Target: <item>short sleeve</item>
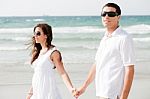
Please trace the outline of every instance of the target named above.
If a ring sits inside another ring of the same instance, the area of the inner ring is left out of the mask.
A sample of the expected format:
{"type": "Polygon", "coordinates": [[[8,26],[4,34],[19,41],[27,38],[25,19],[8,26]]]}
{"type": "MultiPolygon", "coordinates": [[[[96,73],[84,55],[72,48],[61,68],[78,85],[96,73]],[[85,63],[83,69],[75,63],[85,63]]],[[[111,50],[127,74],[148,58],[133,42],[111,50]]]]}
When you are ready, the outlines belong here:
{"type": "Polygon", "coordinates": [[[121,52],[121,56],[124,66],[136,65],[135,64],[135,55],[133,43],[132,37],[129,35],[128,35],[124,37],[123,38],[121,45],[120,52],[121,52]]]}

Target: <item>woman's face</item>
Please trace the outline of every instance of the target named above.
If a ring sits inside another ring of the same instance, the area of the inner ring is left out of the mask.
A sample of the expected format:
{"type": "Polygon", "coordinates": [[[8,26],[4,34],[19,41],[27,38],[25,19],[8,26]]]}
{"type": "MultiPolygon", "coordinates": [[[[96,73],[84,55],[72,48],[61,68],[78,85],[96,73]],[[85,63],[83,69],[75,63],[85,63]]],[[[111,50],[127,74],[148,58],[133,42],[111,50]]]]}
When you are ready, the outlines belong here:
{"type": "Polygon", "coordinates": [[[40,27],[36,27],[34,33],[34,35],[36,43],[40,43],[41,44],[46,43],[47,36],[45,35],[40,27]]]}

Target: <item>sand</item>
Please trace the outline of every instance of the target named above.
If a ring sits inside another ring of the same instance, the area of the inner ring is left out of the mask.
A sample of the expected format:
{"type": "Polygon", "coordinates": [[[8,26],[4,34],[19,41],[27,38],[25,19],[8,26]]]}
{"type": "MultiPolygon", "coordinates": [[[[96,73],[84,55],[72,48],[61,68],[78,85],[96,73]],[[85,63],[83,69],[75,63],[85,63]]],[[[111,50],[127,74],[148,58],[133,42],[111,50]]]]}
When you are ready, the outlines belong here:
{"type": "MultiPolygon", "coordinates": [[[[33,72],[33,70],[29,67],[24,67],[24,69],[19,69],[23,71],[19,72],[16,72],[12,70],[12,72],[5,70],[7,71],[1,71],[0,74],[1,77],[0,82],[0,99],[25,99],[26,95],[31,84],[31,80],[33,72]]],[[[149,81],[150,83],[150,77],[149,70],[150,70],[148,66],[149,63],[144,63],[146,64],[141,67],[140,67],[142,63],[138,63],[136,70],[135,77],[131,91],[128,99],[150,99],[150,93],[149,95],[150,86],[149,81]],[[147,70],[143,70],[140,68],[144,68],[143,67],[147,70]]],[[[92,64],[66,64],[66,69],[68,72],[73,83],[76,87],[78,87],[82,84],[85,79],[92,64]]],[[[63,82],[59,75],[56,72],[57,83],[63,99],[75,99],[69,92],[63,82]]],[[[79,99],[97,99],[95,95],[95,88],[94,81],[87,89],[85,93],[81,96],[80,95],[79,99]]]]}

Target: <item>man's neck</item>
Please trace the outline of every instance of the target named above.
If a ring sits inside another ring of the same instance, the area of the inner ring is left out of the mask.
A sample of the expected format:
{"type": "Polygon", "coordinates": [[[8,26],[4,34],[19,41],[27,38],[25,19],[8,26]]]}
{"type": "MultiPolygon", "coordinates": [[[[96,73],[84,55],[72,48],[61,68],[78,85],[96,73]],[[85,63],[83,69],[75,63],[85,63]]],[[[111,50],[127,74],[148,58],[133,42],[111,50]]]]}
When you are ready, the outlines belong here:
{"type": "Polygon", "coordinates": [[[106,29],[106,31],[108,34],[112,34],[119,26],[116,26],[114,27],[109,27],[111,28],[107,27],[106,29]]]}

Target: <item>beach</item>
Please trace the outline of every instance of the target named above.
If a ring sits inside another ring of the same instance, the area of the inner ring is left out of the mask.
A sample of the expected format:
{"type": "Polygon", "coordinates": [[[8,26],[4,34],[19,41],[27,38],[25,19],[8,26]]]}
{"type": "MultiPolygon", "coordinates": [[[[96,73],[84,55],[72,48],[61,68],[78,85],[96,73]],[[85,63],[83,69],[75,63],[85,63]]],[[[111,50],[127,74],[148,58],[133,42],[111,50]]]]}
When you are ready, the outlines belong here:
{"type": "MultiPolygon", "coordinates": [[[[30,42],[33,35],[33,29],[34,25],[41,22],[45,22],[52,25],[53,32],[54,36],[53,44],[57,46],[60,51],[62,55],[65,68],[69,75],[72,82],[75,87],[80,87],[86,78],[91,67],[94,62],[97,49],[100,41],[104,34],[104,28],[99,20],[101,20],[99,16],[66,16],[58,17],[52,16],[54,17],[46,16],[40,16],[35,17],[0,17],[0,60],[0,99],[25,99],[26,96],[31,85],[33,72],[33,69],[30,64],[31,54],[30,56],[31,48],[27,48],[30,42]]],[[[135,71],[135,75],[132,88],[129,95],[129,99],[150,99],[149,91],[150,89],[150,65],[149,67],[150,61],[150,52],[149,54],[150,46],[150,16],[123,16],[121,19],[121,27],[132,35],[134,43],[136,59],[135,71]]],[[[60,76],[56,70],[54,70],[59,90],[63,99],[74,99],[70,93],[67,89],[60,76]]],[[[98,99],[95,95],[95,82],[93,82],[87,89],[83,95],[78,98],[80,99],[98,99]]]]}
{"type": "MultiPolygon", "coordinates": [[[[33,72],[29,67],[28,69],[25,69],[29,72],[25,73],[21,73],[23,72],[17,73],[13,72],[10,74],[5,72],[3,76],[2,74],[2,70],[0,76],[5,78],[1,79],[0,80],[1,81],[0,88],[0,95],[1,99],[25,99],[26,96],[31,85],[31,80],[33,72]],[[7,82],[6,80],[7,78],[7,82]]],[[[140,74],[136,73],[139,71],[136,71],[134,80],[129,97],[129,99],[149,99],[150,97],[149,93],[150,85],[149,86],[150,79],[150,75],[146,73],[148,73],[149,72],[148,70],[148,66],[144,66],[147,67],[146,72],[144,70],[143,73],[140,71],[139,70],[140,74]]],[[[87,75],[90,68],[91,67],[89,66],[93,64],[68,64],[69,65],[65,64],[67,65],[66,68],[74,86],[79,87],[81,86],[87,75]]],[[[63,99],[75,99],[69,92],[63,82],[60,78],[60,76],[56,74],[57,79],[57,83],[61,94],[63,99]]],[[[80,95],[79,99],[97,99],[95,95],[95,88],[94,81],[88,88],[85,93],[81,96],[80,95]]]]}

